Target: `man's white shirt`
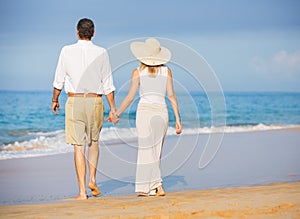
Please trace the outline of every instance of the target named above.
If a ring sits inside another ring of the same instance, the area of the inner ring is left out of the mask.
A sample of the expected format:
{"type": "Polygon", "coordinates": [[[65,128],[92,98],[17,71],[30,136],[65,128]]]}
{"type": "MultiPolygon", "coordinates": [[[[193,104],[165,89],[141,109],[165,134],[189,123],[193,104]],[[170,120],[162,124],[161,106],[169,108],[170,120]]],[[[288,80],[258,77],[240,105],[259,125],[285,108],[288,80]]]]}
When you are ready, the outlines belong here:
{"type": "Polygon", "coordinates": [[[66,92],[77,93],[87,93],[108,94],[115,90],[113,83],[111,68],[107,51],[103,48],[93,44],[91,41],[79,40],[77,43],[63,47],[60,54],[53,84],[54,87],[61,90],[64,86],[66,92]]]}

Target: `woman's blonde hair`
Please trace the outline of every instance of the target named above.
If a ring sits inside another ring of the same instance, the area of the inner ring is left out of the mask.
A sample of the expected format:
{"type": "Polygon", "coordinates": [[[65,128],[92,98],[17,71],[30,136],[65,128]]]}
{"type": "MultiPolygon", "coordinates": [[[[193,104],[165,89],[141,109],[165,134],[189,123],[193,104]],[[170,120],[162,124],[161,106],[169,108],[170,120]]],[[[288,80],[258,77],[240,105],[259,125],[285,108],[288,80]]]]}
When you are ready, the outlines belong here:
{"type": "Polygon", "coordinates": [[[164,65],[150,66],[145,64],[141,62],[140,63],[140,71],[145,70],[143,69],[148,68],[148,72],[151,74],[156,74],[161,66],[162,66],[164,65]]]}

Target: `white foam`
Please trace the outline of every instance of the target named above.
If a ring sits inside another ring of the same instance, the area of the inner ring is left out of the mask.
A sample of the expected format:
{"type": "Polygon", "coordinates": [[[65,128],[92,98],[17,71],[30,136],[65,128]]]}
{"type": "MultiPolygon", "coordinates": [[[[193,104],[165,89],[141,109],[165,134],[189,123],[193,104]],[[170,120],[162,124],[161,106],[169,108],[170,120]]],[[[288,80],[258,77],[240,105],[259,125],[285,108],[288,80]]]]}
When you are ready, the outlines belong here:
{"type": "MultiPolygon", "coordinates": [[[[59,130],[51,132],[29,133],[29,135],[37,136],[30,140],[21,142],[13,142],[15,143],[0,146],[0,160],[7,159],[28,157],[41,156],[53,154],[57,154],[71,152],[73,151],[73,147],[65,143],[65,134],[64,130],[59,130]]],[[[237,126],[215,127],[191,128],[184,127],[182,135],[200,134],[221,133],[233,133],[244,132],[263,131],[284,129],[291,128],[300,128],[300,125],[269,125],[260,124],[256,125],[237,126]]],[[[109,128],[103,128],[100,135],[101,141],[106,142],[122,141],[132,139],[136,139],[137,135],[136,128],[125,128],[111,127],[109,128]]],[[[167,133],[168,136],[176,135],[175,128],[173,127],[169,127],[167,133]]]]}
{"type": "Polygon", "coordinates": [[[183,133],[186,134],[200,134],[219,133],[233,133],[246,132],[263,131],[278,130],[283,129],[296,128],[300,128],[300,125],[283,125],[275,124],[267,125],[263,124],[259,124],[257,125],[247,125],[235,126],[215,127],[206,127],[195,129],[183,129],[183,133]]]}
{"type": "Polygon", "coordinates": [[[74,149],[65,143],[65,134],[63,130],[58,130],[58,131],[43,133],[44,132],[36,133],[28,133],[30,135],[38,136],[28,141],[17,142],[19,141],[13,143],[0,146],[1,149],[0,154],[0,160],[3,159],[20,158],[27,157],[42,156],[46,155],[64,153],[70,152],[74,149]]]}

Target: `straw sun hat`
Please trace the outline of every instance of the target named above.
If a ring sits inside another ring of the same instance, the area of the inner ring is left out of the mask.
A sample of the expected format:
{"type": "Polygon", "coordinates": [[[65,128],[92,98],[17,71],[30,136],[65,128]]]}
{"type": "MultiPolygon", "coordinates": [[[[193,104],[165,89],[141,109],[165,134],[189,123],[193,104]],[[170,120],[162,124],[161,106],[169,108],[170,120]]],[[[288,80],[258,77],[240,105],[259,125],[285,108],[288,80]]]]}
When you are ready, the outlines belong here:
{"type": "Polygon", "coordinates": [[[163,47],[161,47],[159,42],[157,39],[153,38],[149,38],[144,42],[133,42],[131,43],[130,48],[134,56],[141,62],[147,65],[151,66],[155,66],[164,64],[168,62],[171,58],[171,53],[167,48],[163,47]]]}

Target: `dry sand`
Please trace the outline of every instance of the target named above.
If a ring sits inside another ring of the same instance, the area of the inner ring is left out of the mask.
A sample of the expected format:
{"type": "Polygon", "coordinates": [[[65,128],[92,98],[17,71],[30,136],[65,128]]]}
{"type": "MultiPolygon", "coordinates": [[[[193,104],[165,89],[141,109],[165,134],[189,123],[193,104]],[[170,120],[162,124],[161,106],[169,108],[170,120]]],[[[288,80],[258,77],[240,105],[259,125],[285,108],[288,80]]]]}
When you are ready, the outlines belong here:
{"type": "Polygon", "coordinates": [[[137,197],[133,195],[128,196],[91,198],[85,201],[66,201],[54,203],[7,206],[0,206],[0,218],[162,218],[259,218],[300,218],[300,182],[290,182],[288,183],[279,183],[259,186],[228,188],[205,190],[184,191],[167,193],[166,197],[137,197]]]}
{"type": "Polygon", "coordinates": [[[299,129],[294,130],[279,130],[263,132],[235,133],[225,135],[219,151],[211,163],[203,169],[199,169],[199,159],[209,135],[191,135],[167,138],[164,146],[162,164],[162,171],[164,175],[164,185],[167,192],[167,197],[135,197],[134,192],[134,182],[136,149],[125,144],[100,146],[100,160],[98,168],[97,184],[102,191],[103,196],[82,201],[60,201],[64,198],[68,198],[77,195],[77,184],[72,153],[41,157],[5,160],[0,160],[0,206],[0,218],[300,218],[300,140],[299,129]],[[250,185],[261,185],[257,186],[244,187],[250,185]]]}

